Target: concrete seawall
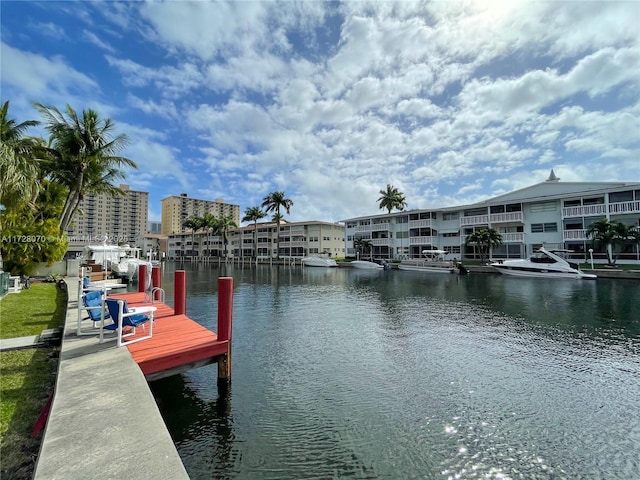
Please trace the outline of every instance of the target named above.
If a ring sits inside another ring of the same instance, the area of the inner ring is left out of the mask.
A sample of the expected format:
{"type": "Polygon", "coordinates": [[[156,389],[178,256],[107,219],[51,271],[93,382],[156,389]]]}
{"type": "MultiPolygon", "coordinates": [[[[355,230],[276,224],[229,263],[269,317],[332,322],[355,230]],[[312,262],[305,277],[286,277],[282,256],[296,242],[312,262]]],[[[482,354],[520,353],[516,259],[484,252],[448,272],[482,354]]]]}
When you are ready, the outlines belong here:
{"type": "Polygon", "coordinates": [[[60,355],[54,398],[44,434],[34,476],[34,480],[75,479],[120,479],[155,480],[159,478],[177,480],[189,478],[163,420],[143,374],[126,347],[117,348],[114,340],[99,344],[97,336],[76,336],[78,278],[65,278],[68,289],[69,299],[60,355]]]}

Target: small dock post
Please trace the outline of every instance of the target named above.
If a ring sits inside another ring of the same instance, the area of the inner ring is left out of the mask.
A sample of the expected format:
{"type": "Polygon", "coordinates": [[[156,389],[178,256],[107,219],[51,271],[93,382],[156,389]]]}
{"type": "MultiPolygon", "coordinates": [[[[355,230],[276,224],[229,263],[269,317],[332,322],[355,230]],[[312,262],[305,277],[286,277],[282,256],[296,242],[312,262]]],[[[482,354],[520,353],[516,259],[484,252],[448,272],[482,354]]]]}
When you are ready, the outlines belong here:
{"type": "MultiPolygon", "coordinates": [[[[156,288],[154,287],[160,288],[162,287],[161,282],[162,284],[161,277],[162,279],[161,272],[161,267],[157,266],[152,266],[152,283],[151,287],[156,288]]],[[[161,295],[158,290],[154,295],[153,301],[160,300],[161,295]]]]}
{"type": "Polygon", "coordinates": [[[218,329],[217,334],[219,341],[227,341],[227,353],[218,359],[218,386],[224,386],[229,384],[231,380],[231,351],[232,329],[233,303],[233,277],[220,277],[218,280],[218,310],[217,325],[218,329]]]}
{"type": "Polygon", "coordinates": [[[153,287],[160,287],[161,289],[161,267],[157,266],[153,266],[152,269],[152,277],[153,287]]]}
{"type": "Polygon", "coordinates": [[[143,263],[141,263],[138,267],[138,292],[143,293],[146,291],[147,269],[147,265],[143,263]]]}
{"type": "Polygon", "coordinates": [[[175,315],[186,315],[186,270],[176,270],[174,273],[174,311],[175,315]]]}

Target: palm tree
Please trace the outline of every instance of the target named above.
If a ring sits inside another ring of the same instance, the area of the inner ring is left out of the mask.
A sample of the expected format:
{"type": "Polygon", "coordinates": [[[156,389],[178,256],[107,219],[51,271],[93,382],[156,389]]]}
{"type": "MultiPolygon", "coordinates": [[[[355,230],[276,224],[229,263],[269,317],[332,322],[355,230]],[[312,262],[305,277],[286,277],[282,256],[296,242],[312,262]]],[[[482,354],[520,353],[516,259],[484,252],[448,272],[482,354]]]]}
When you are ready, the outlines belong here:
{"type": "Polygon", "coordinates": [[[0,179],[0,203],[6,207],[21,205],[34,200],[39,191],[41,175],[36,153],[39,145],[37,140],[25,136],[25,132],[28,128],[36,126],[40,123],[34,120],[25,121],[19,124],[14,120],[8,118],[9,100],[0,107],[0,179]]]}
{"type": "Polygon", "coordinates": [[[591,239],[594,247],[603,246],[606,250],[609,265],[615,265],[619,254],[628,240],[638,241],[638,234],[636,227],[627,225],[618,220],[612,220],[610,221],[605,218],[594,222],[587,228],[587,237],[591,239]]]}
{"type": "Polygon", "coordinates": [[[191,249],[192,253],[191,257],[195,255],[195,232],[203,228],[203,221],[201,217],[193,216],[188,218],[182,223],[182,227],[192,230],[192,247],[191,249]]]}
{"type": "Polygon", "coordinates": [[[218,229],[219,221],[214,215],[206,211],[201,218],[201,228],[205,230],[206,234],[208,255],[211,256],[211,234],[218,229]]]}
{"type": "Polygon", "coordinates": [[[408,206],[405,200],[406,200],[403,194],[395,187],[387,183],[386,190],[381,190],[378,192],[382,195],[378,200],[380,209],[387,208],[389,215],[394,208],[401,211],[408,206]]]}
{"type": "Polygon", "coordinates": [[[267,217],[267,213],[262,210],[260,206],[255,206],[253,207],[248,207],[246,208],[244,217],[243,217],[241,222],[250,221],[254,222],[253,243],[254,247],[254,258],[258,259],[257,258],[257,220],[267,217]]]}
{"type": "Polygon", "coordinates": [[[87,193],[107,193],[113,195],[121,195],[125,194],[115,184],[116,180],[126,178],[122,168],[138,168],[134,161],[116,154],[128,144],[128,137],[123,134],[113,136],[115,125],[109,118],[101,119],[95,111],[90,109],[83,110],[81,118],[69,104],[66,108],[66,116],[56,108],[36,103],[35,106],[46,120],[46,128],[52,138],[52,146],[58,157],[50,177],[69,188],[60,220],[60,230],[66,231],[80,202],[87,193]]]}
{"type": "Polygon", "coordinates": [[[224,254],[225,259],[227,258],[227,254],[228,234],[230,228],[237,228],[237,225],[235,221],[232,216],[224,216],[220,219],[218,219],[218,224],[217,226],[218,234],[222,236],[223,240],[224,254]]]}
{"type": "Polygon", "coordinates": [[[494,229],[486,227],[483,227],[472,232],[466,239],[466,245],[475,245],[478,247],[480,255],[480,263],[484,264],[484,258],[485,254],[489,254],[490,250],[494,247],[496,247],[502,244],[502,236],[494,229]]]}
{"type": "Polygon", "coordinates": [[[277,229],[277,259],[279,259],[280,249],[279,251],[280,239],[279,233],[280,229],[280,222],[282,219],[281,208],[284,208],[287,214],[290,214],[290,210],[293,205],[293,201],[285,197],[284,191],[276,191],[271,193],[263,199],[262,207],[268,213],[274,212],[274,221],[276,221],[277,229]]]}
{"type": "Polygon", "coordinates": [[[371,253],[373,245],[371,240],[360,237],[356,237],[354,240],[354,246],[357,252],[362,253],[363,257],[367,253],[371,253]]]}

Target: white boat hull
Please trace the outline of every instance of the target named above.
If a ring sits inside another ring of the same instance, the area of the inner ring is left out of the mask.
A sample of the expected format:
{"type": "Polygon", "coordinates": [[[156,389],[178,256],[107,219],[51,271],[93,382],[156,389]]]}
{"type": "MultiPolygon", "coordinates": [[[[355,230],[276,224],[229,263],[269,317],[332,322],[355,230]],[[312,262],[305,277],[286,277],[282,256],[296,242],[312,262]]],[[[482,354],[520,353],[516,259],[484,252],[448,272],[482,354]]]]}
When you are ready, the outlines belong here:
{"type": "Polygon", "coordinates": [[[309,267],[337,267],[338,265],[336,261],[332,259],[323,258],[317,257],[302,258],[302,265],[309,267]]]}
{"type": "Polygon", "coordinates": [[[353,268],[364,269],[384,269],[384,265],[378,264],[374,262],[357,260],[358,261],[354,261],[350,262],[350,266],[353,268]]]}
{"type": "Polygon", "coordinates": [[[528,259],[508,260],[490,264],[503,275],[523,277],[552,278],[595,279],[597,275],[587,274],[581,271],[577,265],[563,258],[558,254],[544,248],[540,248],[535,254],[528,259]]]}
{"type": "Polygon", "coordinates": [[[398,265],[398,269],[408,271],[420,271],[424,272],[445,273],[449,274],[456,273],[456,269],[452,265],[446,264],[440,265],[427,262],[420,263],[416,262],[417,263],[401,263],[398,265]]]}
{"type": "Polygon", "coordinates": [[[505,267],[504,265],[495,264],[491,265],[498,270],[501,274],[509,276],[524,277],[547,278],[566,278],[579,279],[583,278],[588,279],[593,279],[597,278],[596,275],[586,274],[580,271],[562,271],[546,269],[537,271],[526,270],[515,267],[505,267]]]}

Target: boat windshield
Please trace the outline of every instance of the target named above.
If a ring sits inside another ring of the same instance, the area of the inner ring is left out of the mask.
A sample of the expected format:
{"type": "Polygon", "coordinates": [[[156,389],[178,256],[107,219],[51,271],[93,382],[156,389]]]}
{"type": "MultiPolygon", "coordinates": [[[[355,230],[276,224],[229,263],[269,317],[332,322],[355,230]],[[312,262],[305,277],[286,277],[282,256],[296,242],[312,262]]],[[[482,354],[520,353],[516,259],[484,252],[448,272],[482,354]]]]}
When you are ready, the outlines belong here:
{"type": "Polygon", "coordinates": [[[541,252],[537,252],[537,253],[530,257],[530,261],[534,263],[538,263],[549,264],[556,263],[556,260],[548,256],[541,252]]]}

